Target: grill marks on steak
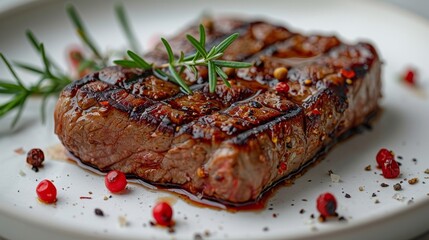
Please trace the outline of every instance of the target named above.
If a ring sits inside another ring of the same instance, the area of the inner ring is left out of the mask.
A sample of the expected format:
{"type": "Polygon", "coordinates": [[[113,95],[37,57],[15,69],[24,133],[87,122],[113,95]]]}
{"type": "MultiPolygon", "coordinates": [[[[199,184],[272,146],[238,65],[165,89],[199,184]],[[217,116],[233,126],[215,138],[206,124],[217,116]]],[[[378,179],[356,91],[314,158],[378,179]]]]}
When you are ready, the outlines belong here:
{"type": "MultiPolygon", "coordinates": [[[[364,122],[365,118],[377,108],[380,95],[380,64],[375,50],[368,44],[344,45],[336,37],[304,36],[291,32],[284,28],[263,22],[246,22],[228,19],[216,19],[208,29],[207,40],[209,44],[214,44],[233,32],[242,32],[238,40],[231,46],[223,58],[230,60],[247,60],[255,62],[253,67],[236,71],[230,77],[231,89],[219,82],[214,94],[209,93],[204,74],[193,84],[194,94],[189,96],[181,93],[177,85],[156,78],[151,71],[110,67],[89,75],[67,87],[62,93],[55,112],[56,132],[67,149],[86,163],[102,170],[117,169],[156,184],[175,185],[208,198],[229,203],[241,203],[254,200],[274,182],[295,171],[318,152],[347,130],[364,122]],[[287,78],[290,89],[288,95],[276,92],[273,88],[278,81],[272,76],[276,67],[285,67],[289,69],[287,78]],[[355,70],[357,77],[348,86],[340,72],[342,68],[355,70]]],[[[170,40],[174,49],[191,52],[191,47],[184,39],[185,33],[198,34],[194,25],[170,40]]],[[[168,58],[159,45],[145,56],[158,64],[168,58]]],[[[191,85],[194,76],[186,71],[185,76],[191,85]]]]}

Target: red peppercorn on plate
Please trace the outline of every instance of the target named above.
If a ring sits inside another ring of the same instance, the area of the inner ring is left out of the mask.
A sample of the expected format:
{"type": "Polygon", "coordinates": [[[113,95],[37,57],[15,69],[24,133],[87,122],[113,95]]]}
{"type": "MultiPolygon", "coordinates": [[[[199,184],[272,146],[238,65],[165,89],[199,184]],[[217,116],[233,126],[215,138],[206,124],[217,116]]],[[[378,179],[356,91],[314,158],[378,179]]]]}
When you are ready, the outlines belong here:
{"type": "MultiPolygon", "coordinates": [[[[112,172],[107,175],[97,174],[67,160],[57,137],[54,133],[53,110],[56,99],[46,101],[47,121],[41,124],[39,107],[43,99],[33,97],[27,102],[20,121],[12,129],[13,113],[0,119],[0,236],[9,239],[255,239],[370,239],[382,236],[387,239],[409,239],[429,230],[426,219],[429,214],[429,156],[427,123],[429,119],[429,71],[426,65],[429,23],[408,13],[377,2],[324,1],[320,2],[294,1],[273,1],[269,3],[257,1],[169,1],[126,1],[124,5],[137,39],[146,51],[159,36],[169,36],[202,14],[241,15],[246,18],[260,18],[287,26],[296,31],[307,33],[334,34],[346,42],[369,41],[375,45],[383,62],[382,73],[383,97],[381,103],[382,111],[370,130],[366,130],[335,146],[322,161],[309,167],[303,175],[276,188],[258,205],[239,209],[224,209],[220,203],[210,207],[192,202],[179,195],[124,179],[122,172],[112,172]],[[41,148],[45,157],[43,161],[31,154],[27,157],[29,150],[41,148]]],[[[39,58],[25,39],[25,31],[30,28],[44,45],[48,58],[53,59],[65,68],[66,49],[73,49],[79,42],[65,11],[65,1],[39,1],[0,14],[0,51],[10,60],[30,63],[35,66],[43,66],[39,58]]],[[[73,1],[93,39],[101,49],[127,49],[127,42],[114,16],[114,1],[78,1],[73,1]]],[[[17,71],[24,83],[36,82],[38,77],[28,72],[17,71]]],[[[4,64],[0,64],[0,79],[13,79],[4,64]]],[[[275,74],[278,79],[284,79],[288,69],[278,69],[275,74]]],[[[354,78],[355,72],[344,69],[340,74],[347,78],[354,78]]],[[[278,91],[289,91],[288,84],[277,86],[278,91]]],[[[0,101],[6,101],[8,96],[0,94],[0,101]]],[[[320,115],[321,111],[315,108],[311,114],[320,115]]]]}

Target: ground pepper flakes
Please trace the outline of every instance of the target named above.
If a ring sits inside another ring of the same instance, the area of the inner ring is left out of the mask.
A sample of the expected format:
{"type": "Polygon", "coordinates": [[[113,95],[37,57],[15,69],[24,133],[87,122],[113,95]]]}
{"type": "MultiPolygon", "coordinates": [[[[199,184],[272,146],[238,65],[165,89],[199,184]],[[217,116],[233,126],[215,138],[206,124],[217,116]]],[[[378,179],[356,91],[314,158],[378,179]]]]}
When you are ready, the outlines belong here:
{"type": "Polygon", "coordinates": [[[312,85],[312,80],[311,79],[307,79],[304,81],[304,85],[308,86],[311,85],[312,85]]]}
{"type": "Polygon", "coordinates": [[[417,183],[418,182],[418,178],[411,178],[413,179],[409,179],[408,182],[410,185],[413,185],[417,183]]]}
{"type": "Polygon", "coordinates": [[[287,68],[283,67],[279,67],[274,70],[273,74],[275,78],[281,81],[285,79],[287,75],[288,71],[287,68]]]}
{"type": "Polygon", "coordinates": [[[101,101],[99,102],[102,106],[106,107],[109,106],[109,102],[107,101],[101,101]]]}
{"type": "Polygon", "coordinates": [[[415,86],[416,84],[416,76],[417,70],[413,68],[408,68],[403,75],[403,81],[411,86],[415,86]]]}
{"type": "Polygon", "coordinates": [[[353,83],[354,82],[350,79],[346,79],[346,83],[349,85],[352,85],[353,83]]]}
{"type": "Polygon", "coordinates": [[[99,208],[95,208],[94,213],[98,216],[102,216],[100,217],[104,216],[104,212],[100,209],[99,208]]]}
{"type": "Polygon", "coordinates": [[[197,169],[197,175],[199,178],[203,178],[206,177],[205,171],[200,167],[197,169]]]}
{"type": "Polygon", "coordinates": [[[342,73],[340,74],[346,78],[351,79],[355,77],[355,72],[351,69],[341,69],[340,73],[342,73]]]}
{"type": "Polygon", "coordinates": [[[394,190],[397,191],[403,190],[402,189],[402,188],[401,184],[397,183],[398,184],[393,185],[394,190]]]}
{"type": "Polygon", "coordinates": [[[290,88],[288,84],[284,82],[279,82],[275,87],[275,89],[278,93],[283,94],[287,94],[289,92],[290,88]]]}
{"type": "Polygon", "coordinates": [[[14,150],[15,153],[20,155],[24,155],[25,153],[24,149],[22,147],[14,150]]]}

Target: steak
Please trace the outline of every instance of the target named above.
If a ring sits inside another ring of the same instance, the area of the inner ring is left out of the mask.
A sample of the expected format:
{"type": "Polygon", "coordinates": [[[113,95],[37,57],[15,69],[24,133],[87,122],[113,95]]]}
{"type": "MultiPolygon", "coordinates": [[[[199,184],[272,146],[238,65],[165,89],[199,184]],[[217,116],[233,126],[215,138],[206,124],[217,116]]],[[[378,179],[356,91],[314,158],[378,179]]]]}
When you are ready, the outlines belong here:
{"type": "MultiPolygon", "coordinates": [[[[196,80],[191,72],[185,71],[182,76],[194,92],[191,96],[182,93],[177,85],[157,78],[152,71],[114,66],[90,74],[66,87],[61,94],[55,109],[55,132],[68,151],[84,163],[102,171],[117,170],[156,185],[180,188],[198,196],[232,205],[249,203],[257,200],[273,184],[297,172],[322,151],[335,143],[340,136],[365,123],[369,117],[378,110],[378,102],[381,96],[380,61],[375,48],[367,43],[345,44],[334,36],[304,35],[291,31],[284,27],[262,21],[248,21],[226,18],[217,18],[207,24],[207,45],[212,46],[236,31],[241,35],[225,52],[223,59],[254,62],[251,68],[228,71],[231,88],[226,87],[220,79],[214,93],[209,93],[206,68],[200,67],[200,75],[196,80]],[[288,70],[285,80],[274,78],[274,71],[281,66],[288,70]],[[280,80],[286,82],[290,87],[288,92],[276,91],[276,86],[280,80]]],[[[169,40],[173,49],[189,54],[193,54],[193,48],[185,39],[185,34],[198,35],[198,25],[192,25],[169,40]]],[[[160,44],[143,56],[150,61],[162,64],[168,59],[164,47],[160,44]]]]}

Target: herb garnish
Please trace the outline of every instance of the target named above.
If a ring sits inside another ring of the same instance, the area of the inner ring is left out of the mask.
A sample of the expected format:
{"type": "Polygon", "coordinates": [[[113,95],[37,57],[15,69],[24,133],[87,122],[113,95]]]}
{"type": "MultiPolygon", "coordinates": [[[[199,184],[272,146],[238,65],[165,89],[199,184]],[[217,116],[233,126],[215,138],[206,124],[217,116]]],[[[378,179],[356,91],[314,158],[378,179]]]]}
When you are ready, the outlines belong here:
{"type": "Polygon", "coordinates": [[[92,53],[92,57],[89,59],[85,59],[80,63],[89,66],[93,66],[93,70],[97,70],[107,66],[107,62],[110,56],[103,56],[96,45],[92,40],[89,34],[86,30],[86,28],[77,11],[73,5],[68,5],[66,10],[71,21],[74,27],[77,34],[81,40],[83,44],[87,46],[87,47],[92,53]]]}
{"type": "Polygon", "coordinates": [[[43,123],[45,120],[45,107],[47,98],[52,95],[55,95],[62,90],[65,86],[71,82],[71,79],[62,73],[56,65],[50,61],[45,52],[44,45],[38,43],[38,42],[31,32],[27,32],[27,36],[34,45],[41,58],[44,66],[40,68],[30,65],[22,63],[15,63],[16,66],[23,69],[34,73],[40,76],[39,80],[34,84],[29,86],[25,86],[20,78],[17,74],[8,60],[0,52],[0,56],[14,78],[15,82],[0,80],[0,94],[12,95],[12,98],[8,101],[0,106],[0,117],[2,117],[17,107],[18,111],[12,123],[14,127],[21,115],[27,99],[31,96],[42,96],[41,114],[43,123]]]}
{"type": "MultiPolygon", "coordinates": [[[[206,66],[208,70],[209,90],[214,93],[218,75],[229,88],[228,76],[222,68],[245,68],[250,67],[251,63],[219,60],[223,55],[225,51],[238,37],[238,33],[233,34],[207,51],[206,46],[206,36],[204,26],[200,25],[200,36],[199,41],[190,35],[185,36],[195,49],[195,53],[187,56],[182,51],[180,56],[175,56],[169,43],[163,38],[161,39],[167,51],[168,57],[168,63],[157,65],[149,63],[139,56],[140,48],[135,36],[132,31],[125,10],[122,5],[117,5],[115,9],[116,16],[132,50],[127,51],[130,60],[117,60],[113,62],[117,65],[132,68],[140,68],[146,70],[152,70],[155,75],[164,80],[169,80],[179,85],[185,93],[192,95],[192,91],[181,76],[186,68],[198,77],[198,71],[197,66],[206,66]]],[[[41,59],[42,67],[20,62],[9,62],[1,52],[0,57],[12,75],[13,80],[6,80],[0,79],[0,95],[11,96],[8,100],[0,105],[0,119],[17,108],[17,113],[12,122],[12,128],[18,122],[28,98],[34,96],[42,96],[41,110],[42,122],[45,122],[45,114],[46,100],[51,96],[57,96],[59,92],[73,80],[72,74],[61,69],[46,53],[44,44],[39,41],[31,31],[27,31],[26,37],[41,59]],[[34,84],[26,86],[16,72],[13,66],[39,76],[39,80],[34,84]]],[[[95,71],[106,67],[111,60],[112,54],[106,54],[102,53],[92,39],[78,13],[73,5],[67,5],[66,10],[79,38],[91,53],[89,57],[79,56],[77,71],[79,75],[87,70],[95,71]]]]}
{"type": "Polygon", "coordinates": [[[186,36],[187,40],[192,44],[196,51],[197,52],[186,57],[182,51],[177,59],[176,58],[167,40],[163,38],[160,38],[167,52],[169,62],[161,65],[150,64],[131,50],[127,52],[131,60],[117,60],[113,62],[116,64],[124,67],[135,68],[140,68],[146,70],[153,70],[155,75],[165,80],[169,80],[180,85],[183,91],[188,94],[192,94],[192,91],[182,78],[181,75],[186,67],[187,68],[194,73],[196,78],[198,75],[198,70],[195,66],[204,66],[208,67],[208,72],[209,88],[210,92],[214,92],[217,82],[217,77],[218,75],[229,88],[228,76],[221,67],[236,68],[246,68],[251,67],[252,63],[231,61],[217,60],[224,55],[224,51],[238,38],[239,34],[237,33],[231,35],[218,44],[214,46],[208,51],[206,49],[206,35],[204,26],[201,24],[199,28],[200,37],[199,41],[190,35],[186,36]],[[168,69],[168,72],[167,72],[162,69],[168,69]]]}
{"type": "MultiPolygon", "coordinates": [[[[29,97],[38,96],[42,96],[41,113],[42,122],[45,122],[45,115],[46,100],[51,96],[57,96],[60,91],[71,82],[73,78],[71,73],[67,73],[63,70],[47,56],[44,45],[39,41],[31,31],[27,31],[26,36],[31,46],[35,49],[41,60],[43,67],[38,67],[28,63],[14,62],[10,63],[1,52],[0,57],[8,69],[14,80],[0,80],[0,95],[10,96],[8,100],[4,103],[0,104],[0,118],[11,112],[17,108],[17,113],[12,122],[12,127],[14,127],[20,118],[26,102],[29,97]],[[15,71],[14,66],[18,68],[32,73],[39,76],[39,80],[34,84],[26,86],[15,71]]],[[[95,71],[107,66],[111,56],[107,54],[103,54],[98,49],[87,31],[85,26],[78,13],[73,5],[68,5],[66,10],[71,21],[75,28],[78,35],[82,42],[91,52],[91,56],[87,58],[82,57],[78,62],[78,66],[77,70],[78,74],[85,72],[85,70],[95,71]]],[[[133,50],[138,50],[138,46],[127,20],[125,10],[122,5],[116,5],[116,16],[133,50]]]]}

